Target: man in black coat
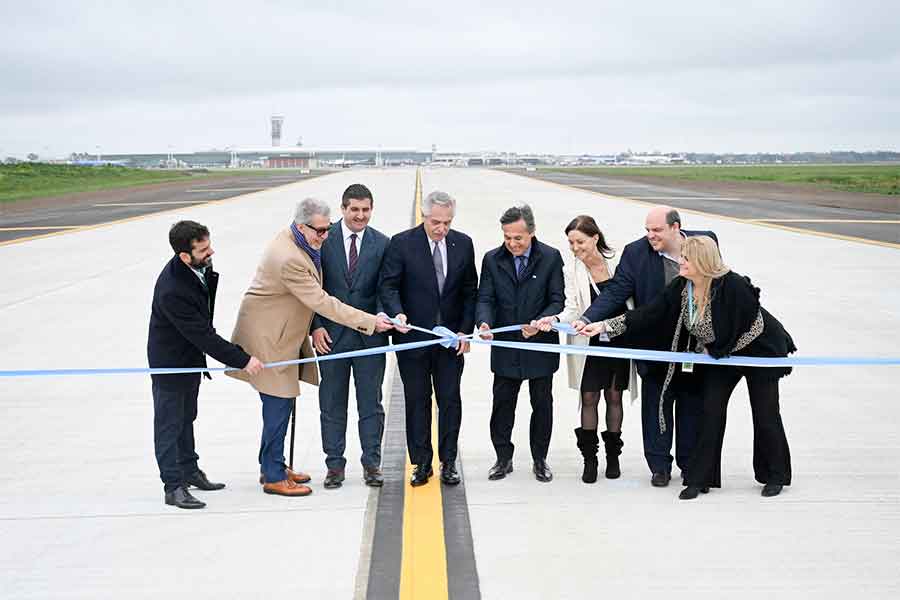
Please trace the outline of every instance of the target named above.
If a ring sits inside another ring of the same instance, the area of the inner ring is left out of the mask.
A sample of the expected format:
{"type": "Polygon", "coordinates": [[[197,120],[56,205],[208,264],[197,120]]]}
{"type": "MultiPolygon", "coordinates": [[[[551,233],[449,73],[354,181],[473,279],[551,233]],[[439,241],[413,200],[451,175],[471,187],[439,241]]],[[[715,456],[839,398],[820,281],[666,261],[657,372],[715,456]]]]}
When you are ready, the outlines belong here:
{"type": "MultiPolygon", "coordinates": [[[[263,369],[262,363],[235,345],[218,336],[212,324],[218,275],[212,268],[211,259],[213,252],[207,227],[192,221],[180,221],[170,228],[169,239],[175,255],[162,270],[156,282],[152,304],[147,349],[150,368],[206,368],[206,353],[226,365],[255,374],[263,369]]],[[[190,494],[188,487],[192,485],[203,490],[224,489],[224,484],[210,482],[198,464],[192,425],[197,415],[197,399],[201,377],[199,373],[189,374],[151,375],[154,404],[154,438],[155,452],[165,493],[165,503],[187,509],[202,508],[206,505],[190,494]]]]}
{"type": "MultiPolygon", "coordinates": [[[[716,235],[710,231],[690,231],[681,229],[681,218],[676,210],[667,206],[656,206],[648,213],[645,224],[646,236],[632,242],[624,248],[613,278],[585,312],[581,321],[572,324],[578,330],[585,324],[617,316],[627,299],[633,298],[635,309],[648,303],[655,297],[678,275],[682,240],[689,236],[706,235],[718,243],[716,235]]],[[[672,428],[662,428],[658,418],[660,397],[666,372],[666,362],[637,361],[637,369],[641,377],[642,429],[645,458],[652,474],[651,484],[656,487],[667,487],[671,477],[673,434],[672,428]]],[[[702,410],[702,401],[695,377],[690,374],[679,372],[671,383],[664,404],[666,423],[674,423],[677,432],[675,461],[684,475],[697,440],[702,410]]],[[[647,346],[668,349],[671,343],[671,332],[661,332],[667,339],[660,338],[648,341],[647,346]]]]}
{"type": "MultiPolygon", "coordinates": [[[[508,209],[500,218],[504,239],[503,244],[485,254],[483,259],[475,319],[481,330],[525,323],[562,312],[565,302],[565,289],[562,258],[558,250],[538,241],[535,236],[535,225],[533,211],[527,204],[508,209]]],[[[528,380],[532,412],[529,434],[534,473],[537,481],[548,482],[552,480],[552,472],[546,461],[552,432],[552,379],[559,366],[559,355],[555,353],[535,352],[499,347],[491,347],[491,369],[494,374],[493,389],[493,404],[490,425],[491,438],[498,459],[489,472],[489,480],[502,479],[513,470],[512,461],[514,449],[511,439],[519,390],[523,381],[528,380]]],[[[529,327],[523,331],[485,335],[485,339],[522,342],[559,343],[559,335],[555,332],[543,332],[529,327]]]]}
{"type": "MultiPolygon", "coordinates": [[[[327,471],[323,487],[330,489],[340,488],[345,478],[345,452],[350,374],[352,370],[355,387],[364,482],[377,488],[384,484],[381,469],[381,447],[385,416],[382,404],[382,386],[386,359],[384,353],[370,356],[321,362],[319,393],[321,436],[327,471]]],[[[330,295],[348,305],[372,314],[382,313],[378,290],[378,281],[383,257],[390,239],[368,224],[373,210],[372,192],[364,185],[352,184],[343,192],[341,204],[342,219],[332,225],[329,235],[322,245],[323,289],[330,295]]],[[[312,324],[313,345],[319,355],[355,351],[389,344],[385,333],[368,336],[316,314],[312,324]]]]}
{"type": "MultiPolygon", "coordinates": [[[[450,228],[457,202],[445,192],[434,191],[424,199],[422,207],[423,224],[393,236],[385,253],[380,282],[380,296],[385,312],[404,322],[431,329],[439,325],[459,334],[470,334],[474,328],[478,278],[474,260],[474,247],[470,237],[450,228]]],[[[432,474],[431,411],[432,388],[438,404],[439,457],[441,464],[441,481],[449,486],[461,481],[455,464],[461,419],[460,381],[464,364],[463,354],[468,350],[469,343],[463,342],[454,349],[438,345],[397,353],[397,359],[405,396],[407,446],[411,462],[416,466],[410,481],[413,486],[424,485],[432,474]]],[[[401,343],[435,339],[430,335],[396,326],[401,335],[393,338],[401,343]]]]}

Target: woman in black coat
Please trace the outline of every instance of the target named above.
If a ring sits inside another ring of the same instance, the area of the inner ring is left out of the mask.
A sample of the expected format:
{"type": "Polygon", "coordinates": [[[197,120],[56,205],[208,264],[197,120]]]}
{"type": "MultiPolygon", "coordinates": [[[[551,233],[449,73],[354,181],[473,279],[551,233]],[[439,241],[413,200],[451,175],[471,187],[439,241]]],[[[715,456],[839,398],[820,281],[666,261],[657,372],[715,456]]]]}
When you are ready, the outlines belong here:
{"type": "MultiPolygon", "coordinates": [[[[682,262],[679,275],[653,302],[614,318],[589,325],[581,332],[588,336],[605,331],[611,336],[623,335],[644,347],[651,335],[659,345],[659,331],[672,351],[703,352],[715,358],[731,356],[783,357],[797,350],[793,341],[779,321],[759,305],[759,291],[747,278],[732,271],[723,264],[715,243],[704,235],[686,239],[682,246],[682,262]]],[[[753,417],[754,437],[754,470],[756,479],[764,485],[762,496],[776,496],[791,480],[790,456],[779,407],[778,380],[792,371],[789,367],[750,367],[670,363],[663,387],[664,396],[675,372],[691,373],[697,378],[703,392],[704,410],[700,436],[685,477],[686,488],[680,494],[680,499],[692,499],[714,487],[721,487],[721,457],[728,399],[741,378],[746,378],[753,417]]],[[[660,412],[660,427],[664,432],[666,421],[660,412]]]]}

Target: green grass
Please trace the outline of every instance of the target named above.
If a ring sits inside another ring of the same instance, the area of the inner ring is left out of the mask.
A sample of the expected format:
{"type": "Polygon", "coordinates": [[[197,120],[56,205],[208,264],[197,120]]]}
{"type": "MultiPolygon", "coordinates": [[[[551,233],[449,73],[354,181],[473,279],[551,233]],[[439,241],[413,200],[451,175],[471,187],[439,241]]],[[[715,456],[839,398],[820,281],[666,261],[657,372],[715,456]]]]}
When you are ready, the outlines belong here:
{"type": "Polygon", "coordinates": [[[844,191],[900,195],[900,165],[813,165],[785,166],[671,166],[649,167],[603,167],[549,168],[547,170],[588,175],[649,176],[699,181],[726,181],[775,182],[793,184],[804,184],[844,191]]]}
{"type": "Polygon", "coordinates": [[[191,174],[184,171],[155,171],[114,166],[97,167],[35,163],[22,163],[13,165],[0,165],[0,203],[67,193],[126,187],[144,184],[183,180],[188,177],[210,177],[206,174],[191,174]]]}

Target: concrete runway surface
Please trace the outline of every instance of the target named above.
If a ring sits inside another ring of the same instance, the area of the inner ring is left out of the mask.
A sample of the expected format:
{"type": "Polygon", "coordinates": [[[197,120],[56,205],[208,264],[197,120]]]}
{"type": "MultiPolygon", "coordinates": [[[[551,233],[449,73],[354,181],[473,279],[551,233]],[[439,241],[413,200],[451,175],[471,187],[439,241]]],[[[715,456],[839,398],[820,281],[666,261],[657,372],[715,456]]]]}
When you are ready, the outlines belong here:
{"type": "Polygon", "coordinates": [[[522,175],[577,188],[653,204],[667,204],[679,209],[696,210],[780,228],[805,230],[831,234],[837,238],[848,237],[863,239],[878,243],[887,243],[900,248],[900,197],[844,192],[800,186],[754,182],[690,182],[671,180],[661,177],[642,178],[635,176],[628,177],[624,168],[623,177],[584,175],[578,173],[541,170],[533,171],[513,171],[522,175]]]}
{"type": "MultiPolygon", "coordinates": [[[[723,461],[723,488],[692,502],[678,501],[679,485],[651,489],[641,449],[639,406],[626,403],[621,479],[586,485],[579,481],[581,462],[572,431],[578,424],[577,401],[562,372],[555,377],[555,428],[549,459],[556,477],[550,485],[536,482],[530,472],[527,395],[520,398],[515,435],[515,473],[499,483],[486,480],[494,455],[488,432],[492,386],[486,347],[472,349],[463,378],[463,420],[460,448],[477,581],[466,597],[505,598],[838,598],[859,594],[875,599],[900,595],[900,427],[900,406],[896,402],[900,371],[892,367],[801,367],[781,385],[782,410],[793,459],[794,485],[774,499],[761,499],[751,468],[752,432],[745,384],[732,397],[723,461]]],[[[202,386],[196,432],[201,468],[229,485],[225,491],[196,494],[210,505],[201,512],[165,507],[152,448],[152,400],[147,376],[102,377],[0,380],[0,450],[5,460],[0,486],[0,589],[4,598],[155,598],[184,593],[193,598],[259,598],[298,593],[305,598],[371,598],[372,531],[381,496],[362,485],[352,400],[347,437],[348,478],[341,490],[325,490],[316,390],[304,385],[298,405],[296,466],[313,474],[313,495],[292,499],[264,495],[257,484],[260,400],[247,385],[219,376],[202,386]]],[[[375,194],[373,226],[390,235],[408,227],[416,171],[371,169],[336,173],[220,203],[190,206],[121,223],[0,247],[0,340],[0,369],[144,366],[147,322],[154,280],[169,256],[167,229],[176,219],[191,218],[210,226],[220,279],[215,326],[228,337],[242,296],[267,241],[289,222],[295,201],[310,195],[328,200],[336,212],[341,192],[351,183],[364,182],[375,194]]],[[[785,324],[804,355],[896,355],[900,350],[900,256],[898,249],[766,227],[700,213],[688,213],[684,227],[716,230],[727,263],[762,287],[762,303],[785,324]]],[[[478,257],[502,242],[498,219],[503,209],[525,201],[535,209],[539,238],[570,257],[562,229],[575,214],[595,214],[610,243],[618,248],[642,235],[646,205],[495,171],[439,169],[423,171],[424,192],[443,188],[459,202],[454,227],[474,237],[478,257]]],[[[392,359],[385,382],[386,402],[394,379],[392,359]]],[[[416,547],[388,550],[414,556],[416,547]]]]}

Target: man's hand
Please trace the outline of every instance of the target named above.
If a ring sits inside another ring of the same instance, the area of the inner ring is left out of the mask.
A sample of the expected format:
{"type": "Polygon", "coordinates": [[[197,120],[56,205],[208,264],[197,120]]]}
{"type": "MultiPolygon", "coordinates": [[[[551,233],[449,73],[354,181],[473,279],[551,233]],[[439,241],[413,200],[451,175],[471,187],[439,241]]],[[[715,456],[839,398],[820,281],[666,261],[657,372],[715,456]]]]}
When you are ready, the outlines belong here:
{"type": "Polygon", "coordinates": [[[531,327],[539,330],[545,332],[550,332],[554,323],[558,321],[557,316],[547,316],[540,319],[532,321],[530,324],[531,327]]]}
{"type": "Polygon", "coordinates": [[[330,345],[332,341],[327,331],[323,326],[313,331],[312,334],[313,346],[318,354],[325,354],[329,353],[331,349],[330,345]]]}
{"type": "Polygon", "coordinates": [[[381,314],[376,317],[376,321],[375,332],[381,333],[389,330],[395,327],[394,326],[387,316],[381,314]]]}
{"type": "MultiPolygon", "coordinates": [[[[458,342],[458,346],[457,355],[461,355],[469,352],[470,347],[470,343],[466,340],[460,339],[458,342]]],[[[458,332],[457,335],[460,336],[465,336],[466,334],[462,332],[458,332]]]]}
{"type": "Polygon", "coordinates": [[[526,339],[531,337],[537,334],[540,330],[537,328],[530,325],[522,325],[522,334],[526,339]]]}
{"type": "Polygon", "coordinates": [[[262,362],[258,360],[254,355],[250,359],[243,369],[247,373],[252,376],[258,375],[265,368],[262,362]]]}
{"type": "MultiPolygon", "coordinates": [[[[400,313],[395,316],[395,320],[399,321],[405,325],[407,323],[407,319],[406,314],[400,313]]],[[[410,329],[406,327],[394,325],[395,330],[400,333],[404,334],[410,331],[410,329]]]]}
{"type": "Polygon", "coordinates": [[[576,333],[580,332],[586,325],[585,321],[577,320],[571,323],[571,325],[576,333]]]}
{"type": "Polygon", "coordinates": [[[486,340],[493,340],[494,338],[493,333],[480,333],[485,332],[490,330],[490,326],[486,323],[482,323],[479,327],[479,338],[486,340]]]}
{"type": "Polygon", "coordinates": [[[591,337],[598,334],[606,332],[606,326],[603,321],[599,321],[585,326],[579,330],[579,334],[586,337],[591,337]]]}

